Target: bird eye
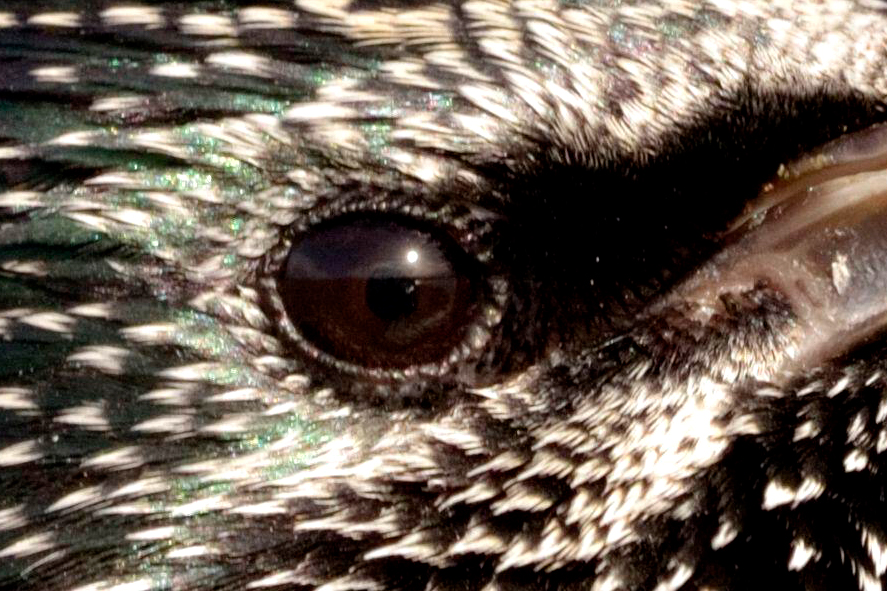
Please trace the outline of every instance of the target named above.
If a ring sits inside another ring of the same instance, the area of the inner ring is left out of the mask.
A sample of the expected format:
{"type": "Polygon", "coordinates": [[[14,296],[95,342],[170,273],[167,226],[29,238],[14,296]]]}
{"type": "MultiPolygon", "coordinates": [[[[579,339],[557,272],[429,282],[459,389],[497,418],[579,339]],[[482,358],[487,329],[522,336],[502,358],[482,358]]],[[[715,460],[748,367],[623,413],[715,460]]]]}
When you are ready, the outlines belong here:
{"type": "Polygon", "coordinates": [[[288,318],[302,339],[334,358],[369,368],[394,369],[442,360],[462,342],[476,312],[477,280],[468,256],[449,236],[403,221],[384,219],[341,220],[316,227],[297,239],[291,246],[277,277],[277,292],[288,318]]]}

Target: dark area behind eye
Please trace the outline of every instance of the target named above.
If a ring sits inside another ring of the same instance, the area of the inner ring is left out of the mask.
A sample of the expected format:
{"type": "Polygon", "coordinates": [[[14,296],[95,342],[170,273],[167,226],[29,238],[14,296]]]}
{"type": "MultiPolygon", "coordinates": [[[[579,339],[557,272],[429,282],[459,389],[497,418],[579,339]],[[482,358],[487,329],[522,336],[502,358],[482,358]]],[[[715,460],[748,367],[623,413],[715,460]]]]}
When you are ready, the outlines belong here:
{"type": "MultiPolygon", "coordinates": [[[[640,309],[717,250],[719,234],[775,174],[779,165],[829,140],[886,119],[882,105],[857,95],[758,96],[750,91],[740,96],[734,105],[692,126],[677,128],[647,154],[627,154],[616,157],[599,147],[598,153],[566,155],[556,146],[542,146],[516,168],[493,165],[482,169],[486,178],[493,179],[504,203],[498,205],[506,218],[509,248],[503,255],[520,276],[513,279],[518,301],[546,301],[550,308],[538,311],[539,322],[529,328],[537,331],[542,324],[550,342],[588,342],[576,332],[584,332],[594,340],[602,340],[628,326],[640,309]],[[532,297],[544,288],[545,298],[532,297]],[[592,164],[576,164],[581,157],[592,164]]],[[[545,338],[530,335],[523,323],[508,337],[515,343],[533,339],[538,349],[545,346],[545,338]]],[[[610,139],[603,135],[599,146],[611,145],[610,139]]],[[[517,343],[513,348],[526,352],[528,348],[517,343]]],[[[512,309],[511,313],[520,318],[521,310],[512,309]]]]}

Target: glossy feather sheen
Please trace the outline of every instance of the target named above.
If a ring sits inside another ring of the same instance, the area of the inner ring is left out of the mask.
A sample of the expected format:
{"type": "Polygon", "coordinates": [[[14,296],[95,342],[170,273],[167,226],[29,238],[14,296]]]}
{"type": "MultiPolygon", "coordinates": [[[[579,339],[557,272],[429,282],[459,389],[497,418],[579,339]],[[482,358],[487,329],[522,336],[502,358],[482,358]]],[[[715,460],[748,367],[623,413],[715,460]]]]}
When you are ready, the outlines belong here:
{"type": "MultiPolygon", "coordinates": [[[[680,289],[730,257],[724,233],[780,166],[807,150],[885,119],[887,14],[881,2],[434,2],[154,3],[143,5],[60,1],[0,5],[0,588],[28,590],[375,589],[880,589],[887,580],[884,490],[887,407],[883,343],[875,331],[815,354],[804,364],[784,363],[808,317],[791,290],[746,275],[701,302],[680,289]],[[288,241],[313,224],[357,211],[390,212],[444,225],[465,241],[488,275],[484,299],[458,358],[432,367],[363,373],[293,346],[264,290],[288,241]]],[[[857,243],[882,260],[881,245],[864,233],[857,243]]],[[[771,229],[768,217],[750,235],[771,229]]]]}

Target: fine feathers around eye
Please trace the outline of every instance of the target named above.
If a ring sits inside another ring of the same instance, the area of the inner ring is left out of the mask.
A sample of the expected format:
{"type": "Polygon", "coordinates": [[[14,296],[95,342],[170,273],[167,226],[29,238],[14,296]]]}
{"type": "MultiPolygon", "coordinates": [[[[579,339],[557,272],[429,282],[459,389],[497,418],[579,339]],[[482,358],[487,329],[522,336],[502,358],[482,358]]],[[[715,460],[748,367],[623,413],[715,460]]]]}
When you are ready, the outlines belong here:
{"type": "MultiPolygon", "coordinates": [[[[573,342],[481,388],[456,387],[426,405],[369,403],[280,342],[258,287],[266,256],[286,229],[321,218],[347,199],[407,195],[424,205],[457,196],[472,205],[533,220],[536,242],[570,240],[600,205],[599,193],[542,195],[522,188],[551,171],[627,169],[626,179],[649,164],[687,166],[680,154],[702,155],[708,163],[743,149],[762,160],[781,157],[882,118],[887,20],[880,3],[655,2],[356,2],[122,4],[57,0],[0,6],[0,589],[97,591],[235,589],[416,590],[471,589],[744,589],[754,585],[792,589],[881,589],[885,584],[884,459],[887,437],[883,352],[878,343],[778,388],[755,379],[792,317],[779,296],[765,289],[738,295],[725,314],[704,325],[675,310],[634,324],[606,344],[573,342]],[[764,146],[742,143],[762,136],[763,120],[779,129],[764,146]]],[[[711,206],[721,218],[736,213],[736,201],[711,206]]]]}

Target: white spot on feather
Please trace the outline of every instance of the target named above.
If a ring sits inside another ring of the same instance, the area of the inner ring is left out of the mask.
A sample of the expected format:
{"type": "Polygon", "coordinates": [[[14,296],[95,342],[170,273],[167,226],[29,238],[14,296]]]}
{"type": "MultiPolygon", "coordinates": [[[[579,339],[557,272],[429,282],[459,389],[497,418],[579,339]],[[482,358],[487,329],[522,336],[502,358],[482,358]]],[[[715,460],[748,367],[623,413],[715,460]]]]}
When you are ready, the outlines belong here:
{"type": "Polygon", "coordinates": [[[794,504],[797,505],[820,497],[825,490],[825,484],[821,479],[810,476],[806,476],[799,487],[795,497],[794,504]]]}
{"type": "Polygon", "coordinates": [[[887,548],[884,543],[884,538],[879,535],[876,531],[863,527],[861,532],[862,536],[862,541],[868,552],[873,564],[875,574],[882,577],[887,571],[887,548]]]}
{"type": "Polygon", "coordinates": [[[170,489],[170,482],[158,476],[151,476],[125,484],[106,496],[111,499],[131,496],[142,497],[167,491],[170,489]]]}
{"type": "Polygon", "coordinates": [[[89,146],[95,143],[97,136],[94,132],[84,131],[73,131],[64,133],[52,139],[47,143],[50,145],[67,146],[71,146],[75,147],[80,146],[89,146]]]}
{"type": "Polygon", "coordinates": [[[7,531],[21,527],[27,524],[27,519],[24,512],[25,505],[23,504],[4,509],[0,509],[0,531],[7,531]]]}
{"type": "Polygon", "coordinates": [[[0,389],[0,409],[17,411],[26,410],[37,410],[37,406],[31,398],[33,393],[30,389],[15,387],[4,387],[0,389]]]}
{"type": "Polygon", "coordinates": [[[795,498],[796,490],[775,480],[771,480],[765,489],[764,494],[764,498],[762,506],[766,511],[792,502],[795,498]]]}
{"type": "Polygon", "coordinates": [[[799,425],[795,430],[793,440],[796,442],[805,439],[811,438],[815,436],[819,433],[819,428],[813,420],[808,420],[799,425]]]}
{"type": "Polygon", "coordinates": [[[234,24],[230,17],[220,14],[189,14],[182,16],[179,20],[179,26],[183,33],[191,35],[202,36],[225,36],[229,37],[237,35],[234,24]]]}
{"type": "Polygon", "coordinates": [[[799,571],[805,567],[816,552],[814,547],[807,545],[803,539],[797,538],[792,543],[792,551],[788,563],[788,569],[791,571],[799,571]]]}
{"type": "Polygon", "coordinates": [[[240,505],[232,509],[229,513],[254,516],[281,515],[286,515],[288,511],[287,507],[282,503],[275,501],[268,501],[264,502],[247,505],[240,505]]]}
{"type": "Polygon", "coordinates": [[[112,317],[113,305],[108,303],[92,303],[75,306],[66,310],[67,314],[92,318],[110,319],[112,317]]]}
{"type": "Polygon", "coordinates": [[[850,383],[850,377],[845,375],[834,384],[827,393],[827,397],[831,398],[845,391],[850,383]]]}
{"type": "Polygon", "coordinates": [[[110,470],[120,470],[134,468],[143,465],[145,461],[140,452],[138,446],[129,446],[108,452],[98,454],[84,460],[80,465],[85,468],[98,468],[110,470]]]}
{"type": "Polygon", "coordinates": [[[105,374],[114,375],[122,375],[124,372],[124,364],[131,354],[131,352],[125,348],[106,345],[94,345],[80,348],[68,356],[67,362],[78,364],[98,370],[105,374]]]}
{"type": "Polygon", "coordinates": [[[25,261],[11,260],[0,265],[0,269],[12,273],[23,275],[27,275],[35,277],[45,277],[48,273],[48,267],[44,262],[38,261],[25,261]]]}
{"type": "Polygon", "coordinates": [[[109,219],[117,221],[124,224],[142,229],[147,229],[151,227],[153,221],[153,217],[150,213],[143,211],[131,209],[118,209],[116,210],[110,210],[105,212],[105,216],[109,219]]]}
{"type": "Polygon", "coordinates": [[[242,388],[210,396],[204,399],[204,402],[220,403],[233,402],[249,402],[261,400],[262,396],[262,391],[255,388],[242,388]]]}
{"type": "Polygon", "coordinates": [[[76,324],[76,320],[66,314],[55,312],[41,312],[22,317],[18,320],[23,323],[40,329],[63,334],[70,334],[72,327],[76,324]]]}
{"type": "Polygon", "coordinates": [[[17,16],[15,14],[7,12],[0,12],[0,29],[13,27],[18,25],[19,23],[17,16]]]}
{"type": "Polygon", "coordinates": [[[159,323],[128,327],[121,330],[121,334],[128,340],[134,343],[156,345],[169,344],[173,341],[178,329],[176,325],[172,323],[159,323]]]}
{"type": "Polygon", "coordinates": [[[302,103],[286,111],[284,119],[288,121],[309,121],[341,119],[346,120],[356,117],[359,114],[353,108],[327,103],[302,103]]]}
{"type": "Polygon", "coordinates": [[[295,26],[297,19],[297,15],[292,12],[287,10],[269,7],[254,6],[241,9],[238,14],[238,19],[241,27],[248,29],[289,29],[295,26]]]}
{"type": "Polygon", "coordinates": [[[209,375],[215,371],[221,369],[220,364],[208,363],[199,363],[170,368],[158,373],[159,377],[187,382],[200,381],[206,380],[209,375]]]}
{"type": "MultiPolygon", "coordinates": [[[[39,207],[43,205],[43,193],[32,191],[7,191],[0,194],[0,207],[21,208],[39,207]]],[[[22,158],[27,154],[23,151],[15,150],[11,152],[0,150],[0,158],[4,158],[17,159],[22,158]]]]}
{"type": "Polygon", "coordinates": [[[674,571],[671,576],[667,579],[659,583],[654,589],[654,591],[673,591],[682,587],[683,584],[688,581],[695,569],[691,564],[681,563],[674,571]]]}
{"type": "Polygon", "coordinates": [[[135,95],[122,95],[118,96],[102,97],[95,99],[89,109],[97,112],[109,112],[133,109],[142,105],[146,100],[145,96],[135,95]]]}
{"type": "Polygon", "coordinates": [[[77,509],[81,509],[84,507],[95,504],[104,498],[102,494],[102,489],[99,485],[80,489],[62,497],[49,506],[45,511],[47,513],[77,509]]]}
{"type": "Polygon", "coordinates": [[[169,63],[155,66],[150,70],[151,74],[156,76],[172,78],[190,78],[195,79],[200,76],[200,69],[196,64],[182,63],[169,63]]]}
{"type": "Polygon", "coordinates": [[[166,526],[138,531],[127,535],[125,539],[132,541],[159,541],[175,539],[176,529],[172,526],[166,526]]]}
{"type": "Polygon", "coordinates": [[[54,420],[56,423],[72,425],[88,431],[110,431],[110,425],[107,420],[104,408],[104,401],[94,403],[90,403],[75,407],[72,407],[61,410],[59,414],[54,420]]]}
{"type": "Polygon", "coordinates": [[[731,521],[727,520],[722,522],[714,536],[712,538],[711,545],[712,549],[717,550],[724,547],[735,539],[739,532],[731,521]]]}
{"type": "Polygon", "coordinates": [[[290,570],[283,571],[279,571],[273,574],[251,582],[246,586],[249,589],[268,587],[277,587],[296,582],[294,575],[294,571],[290,570]]]}
{"type": "MultiPolygon", "coordinates": [[[[114,231],[113,225],[103,218],[99,216],[72,212],[65,214],[66,217],[88,228],[94,229],[105,233],[110,234],[114,231]]],[[[109,266],[114,266],[109,262],[108,262],[109,266]]]]}
{"type": "Polygon", "coordinates": [[[887,418],[887,397],[883,397],[879,403],[876,415],[876,422],[879,424],[884,423],[887,418]]]}
{"type": "Polygon", "coordinates": [[[80,26],[80,17],[78,13],[74,12],[47,12],[34,15],[28,18],[27,23],[31,25],[57,27],[71,28],[80,26]]]}
{"type": "Polygon", "coordinates": [[[106,25],[113,26],[141,26],[147,29],[158,28],[166,25],[160,8],[144,6],[114,6],[103,10],[100,14],[106,25]]]}
{"type": "Polygon", "coordinates": [[[214,423],[204,426],[200,431],[204,433],[223,434],[241,433],[247,431],[251,423],[251,417],[242,415],[233,415],[214,423]]]}
{"type": "Polygon", "coordinates": [[[43,83],[62,84],[72,84],[78,81],[77,71],[75,67],[69,66],[43,66],[31,70],[30,75],[39,82],[43,83]]]}
{"type": "Polygon", "coordinates": [[[845,455],[843,463],[845,471],[850,472],[860,471],[866,468],[868,461],[867,454],[862,450],[858,448],[855,448],[845,455]]]}
{"type": "Polygon", "coordinates": [[[170,510],[170,516],[175,517],[188,517],[203,514],[214,511],[228,510],[232,509],[231,502],[219,495],[215,495],[210,497],[202,498],[175,507],[170,510]]]}
{"type": "Polygon", "coordinates": [[[430,556],[436,553],[436,547],[427,540],[427,534],[423,531],[412,533],[407,535],[393,543],[380,546],[364,554],[362,558],[366,561],[383,558],[392,557],[400,557],[415,560],[421,560],[430,556]]]}
{"type": "Polygon", "coordinates": [[[225,52],[215,53],[209,56],[206,60],[207,63],[216,67],[220,67],[249,75],[258,76],[272,77],[274,73],[270,61],[265,57],[245,52],[235,52],[225,52]]]}
{"type": "Polygon", "coordinates": [[[884,587],[882,586],[879,578],[872,575],[865,566],[853,560],[853,567],[857,572],[858,583],[860,591],[884,591],[884,587]]]}
{"type": "Polygon", "coordinates": [[[22,538],[0,550],[0,558],[5,558],[9,557],[18,558],[28,556],[51,549],[56,545],[52,542],[53,533],[40,533],[24,538],[22,538]]]}
{"type": "Polygon", "coordinates": [[[122,583],[112,584],[108,582],[99,582],[76,588],[70,591],[151,591],[157,589],[154,583],[151,579],[141,579],[122,583]]]}
{"type": "Polygon", "coordinates": [[[498,121],[504,123],[506,122],[515,125],[519,124],[516,114],[504,104],[507,99],[497,90],[485,85],[464,85],[459,89],[462,96],[479,108],[493,116],[498,121]]]}
{"type": "Polygon", "coordinates": [[[500,536],[489,530],[486,526],[479,524],[474,524],[469,526],[463,537],[449,547],[445,553],[449,556],[456,556],[466,554],[496,555],[505,552],[507,548],[507,544],[500,536]]]}
{"type": "Polygon", "coordinates": [[[212,555],[216,555],[220,554],[217,550],[205,545],[195,545],[176,549],[175,549],[166,554],[167,558],[172,559],[188,559],[199,558],[212,555]]]}
{"type": "Polygon", "coordinates": [[[868,419],[868,413],[861,411],[855,414],[847,430],[847,443],[860,443],[862,438],[867,432],[866,426],[868,419]]]}
{"type": "Polygon", "coordinates": [[[0,466],[11,466],[18,465],[37,460],[41,458],[43,454],[39,450],[39,445],[37,440],[28,440],[8,446],[4,448],[0,449],[0,466]]]}
{"type": "Polygon", "coordinates": [[[166,415],[157,417],[143,421],[133,426],[132,431],[138,432],[161,433],[168,433],[177,434],[190,432],[193,428],[194,418],[192,415],[184,414],[166,415]]]}
{"type": "Polygon", "coordinates": [[[181,407],[190,405],[192,401],[192,393],[194,389],[194,384],[180,384],[172,387],[154,389],[143,394],[139,395],[139,400],[152,402],[159,405],[181,407]]]}

